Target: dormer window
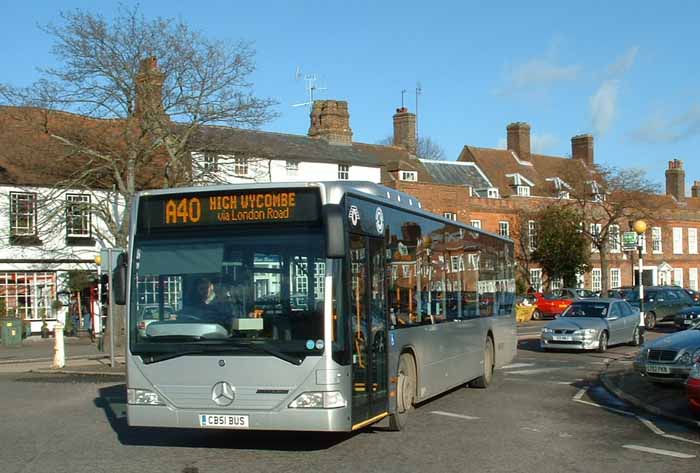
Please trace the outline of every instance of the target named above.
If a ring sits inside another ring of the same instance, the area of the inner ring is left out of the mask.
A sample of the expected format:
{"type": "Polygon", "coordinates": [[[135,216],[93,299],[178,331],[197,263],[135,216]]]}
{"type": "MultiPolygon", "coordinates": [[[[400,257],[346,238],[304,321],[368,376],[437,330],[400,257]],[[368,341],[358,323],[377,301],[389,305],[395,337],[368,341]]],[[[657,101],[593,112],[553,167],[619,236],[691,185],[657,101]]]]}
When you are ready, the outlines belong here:
{"type": "Polygon", "coordinates": [[[494,199],[498,199],[500,196],[499,190],[496,188],[488,188],[486,194],[487,194],[487,198],[494,199]]]}
{"type": "Polygon", "coordinates": [[[570,199],[570,193],[567,191],[559,191],[558,196],[559,199],[570,199]]]}
{"type": "Polygon", "coordinates": [[[417,171],[400,171],[399,176],[401,181],[417,182],[418,178],[417,173],[417,171]]]}
{"type": "Polygon", "coordinates": [[[517,186],[516,188],[517,192],[517,195],[520,196],[529,197],[530,195],[530,187],[528,186],[517,186]]]}

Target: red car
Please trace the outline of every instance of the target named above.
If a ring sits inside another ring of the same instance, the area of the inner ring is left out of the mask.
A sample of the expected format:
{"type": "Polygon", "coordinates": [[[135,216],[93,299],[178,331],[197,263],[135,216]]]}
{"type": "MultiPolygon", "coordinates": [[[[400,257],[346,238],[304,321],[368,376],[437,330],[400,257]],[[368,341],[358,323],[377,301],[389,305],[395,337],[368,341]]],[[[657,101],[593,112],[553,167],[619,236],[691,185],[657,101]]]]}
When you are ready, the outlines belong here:
{"type": "Polygon", "coordinates": [[[585,289],[573,288],[555,289],[543,296],[539,293],[534,293],[537,300],[536,309],[531,317],[535,320],[540,320],[545,317],[555,318],[562,314],[567,307],[575,300],[586,298],[595,297],[594,293],[585,289]]]}
{"type": "Polygon", "coordinates": [[[700,363],[696,363],[690,372],[687,382],[687,394],[689,406],[690,409],[696,417],[700,417],[700,363]]]}

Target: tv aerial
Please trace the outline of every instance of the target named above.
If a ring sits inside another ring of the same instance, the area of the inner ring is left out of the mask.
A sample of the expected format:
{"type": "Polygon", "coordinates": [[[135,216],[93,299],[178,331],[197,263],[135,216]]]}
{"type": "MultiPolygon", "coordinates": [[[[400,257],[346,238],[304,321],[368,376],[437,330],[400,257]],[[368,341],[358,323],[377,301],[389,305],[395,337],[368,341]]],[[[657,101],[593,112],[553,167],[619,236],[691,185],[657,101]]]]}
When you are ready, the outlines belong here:
{"type": "Polygon", "coordinates": [[[299,107],[310,106],[313,104],[316,91],[322,91],[328,89],[325,87],[320,87],[316,85],[318,79],[316,74],[302,74],[301,68],[297,66],[295,73],[295,80],[301,80],[303,79],[306,83],[306,87],[308,95],[308,101],[300,103],[292,104],[292,107],[299,107]]]}

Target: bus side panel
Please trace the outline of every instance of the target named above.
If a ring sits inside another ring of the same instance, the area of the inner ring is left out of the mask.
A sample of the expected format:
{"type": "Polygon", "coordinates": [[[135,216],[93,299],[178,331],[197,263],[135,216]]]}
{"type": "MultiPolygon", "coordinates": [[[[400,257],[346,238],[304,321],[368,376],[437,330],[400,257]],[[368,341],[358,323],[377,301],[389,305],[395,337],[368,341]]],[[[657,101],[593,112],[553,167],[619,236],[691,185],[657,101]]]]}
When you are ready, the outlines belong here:
{"type": "Polygon", "coordinates": [[[517,330],[515,320],[513,316],[492,317],[492,330],[494,335],[495,355],[495,367],[500,368],[510,363],[515,358],[517,351],[517,330]]]}

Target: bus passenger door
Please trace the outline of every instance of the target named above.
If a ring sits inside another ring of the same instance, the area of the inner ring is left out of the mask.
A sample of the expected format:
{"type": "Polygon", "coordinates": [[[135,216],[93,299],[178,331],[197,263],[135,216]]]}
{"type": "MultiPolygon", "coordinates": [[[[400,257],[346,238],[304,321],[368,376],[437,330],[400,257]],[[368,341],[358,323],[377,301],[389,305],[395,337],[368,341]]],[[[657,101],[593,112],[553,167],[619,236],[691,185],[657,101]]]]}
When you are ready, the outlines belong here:
{"type": "Polygon", "coordinates": [[[382,239],[365,237],[360,235],[350,234],[351,285],[351,298],[350,302],[352,335],[352,421],[355,425],[387,411],[388,405],[387,384],[388,380],[387,363],[387,318],[384,270],[384,243],[382,239]]]}

